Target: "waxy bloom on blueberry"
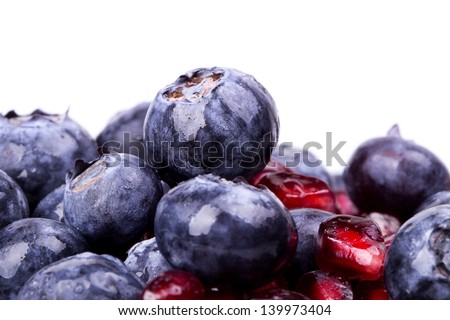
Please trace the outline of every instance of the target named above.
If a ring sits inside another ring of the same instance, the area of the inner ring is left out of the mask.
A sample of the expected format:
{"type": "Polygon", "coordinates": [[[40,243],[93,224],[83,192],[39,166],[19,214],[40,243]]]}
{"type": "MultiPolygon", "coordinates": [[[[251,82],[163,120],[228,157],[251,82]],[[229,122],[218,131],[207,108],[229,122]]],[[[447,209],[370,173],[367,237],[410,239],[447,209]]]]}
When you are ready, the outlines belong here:
{"type": "Polygon", "coordinates": [[[436,192],[448,189],[449,173],[443,163],[431,152],[425,148],[400,137],[397,127],[394,127],[386,137],[372,139],[364,143],[356,150],[344,172],[344,178],[348,192],[352,200],[363,212],[382,212],[399,215],[403,221],[414,215],[416,209],[423,201],[436,192]]]}
{"type": "Polygon", "coordinates": [[[80,233],[68,226],[60,222],[53,220],[41,218],[26,218],[14,222],[0,230],[0,299],[15,299],[22,285],[36,272],[47,265],[63,258],[89,250],[88,244],[80,233]]]}
{"type": "Polygon", "coordinates": [[[48,114],[37,109],[29,115],[19,116],[13,110],[4,115],[0,115],[0,169],[4,171],[19,184],[27,197],[31,211],[35,208],[39,201],[49,193],[64,183],[66,172],[73,168],[74,161],[79,158],[90,161],[97,157],[96,144],[92,138],[80,125],[65,114],[48,114]]]}
{"type": "Polygon", "coordinates": [[[192,272],[208,284],[225,284],[237,286],[257,286],[270,281],[285,269],[293,257],[297,243],[297,232],[292,217],[277,198],[268,190],[258,189],[243,182],[231,182],[213,175],[204,175],[187,181],[174,188],[163,197],[158,205],[155,220],[155,237],[162,255],[176,268],[192,272]]]}
{"type": "Polygon", "coordinates": [[[143,287],[143,283],[129,270],[125,266],[121,260],[109,255],[99,255],[88,252],[79,254],[68,257],[55,262],[45,267],[34,274],[24,285],[21,289],[18,295],[18,299],[27,300],[111,300],[137,299],[143,287]]]}
{"type": "Polygon", "coordinates": [[[88,163],[77,161],[74,171],[67,176],[66,187],[64,197],[64,218],[66,223],[81,232],[86,238],[96,252],[103,253],[112,253],[121,255],[143,235],[147,230],[152,228],[156,206],[162,195],[162,188],[159,178],[153,169],[146,165],[142,159],[132,154],[105,154],[95,161],[88,163]]]}
{"type": "Polygon", "coordinates": [[[153,167],[157,168],[163,180],[172,185],[199,175],[211,173],[230,180],[242,176],[249,179],[260,171],[270,159],[270,155],[278,140],[279,122],[275,103],[266,89],[251,76],[242,72],[232,69],[214,67],[209,69],[203,68],[192,70],[181,76],[173,83],[160,90],[150,106],[144,125],[144,139],[148,152],[148,160],[153,167]]]}
{"type": "Polygon", "coordinates": [[[404,223],[395,236],[387,252],[384,273],[386,288],[391,299],[435,299],[439,300],[450,299],[450,205],[439,205],[422,211],[404,223]]]}
{"type": "Polygon", "coordinates": [[[13,222],[21,219],[29,217],[29,210],[28,203],[27,199],[19,185],[7,174],[4,171],[0,170],[0,229],[13,222]]]}

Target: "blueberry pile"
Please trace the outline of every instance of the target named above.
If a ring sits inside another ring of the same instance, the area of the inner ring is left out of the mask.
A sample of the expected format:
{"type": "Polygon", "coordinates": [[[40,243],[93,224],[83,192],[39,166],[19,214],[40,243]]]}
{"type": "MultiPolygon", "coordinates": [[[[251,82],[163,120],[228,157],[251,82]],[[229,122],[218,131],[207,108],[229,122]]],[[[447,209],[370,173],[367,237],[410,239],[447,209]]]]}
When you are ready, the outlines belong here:
{"type": "Polygon", "coordinates": [[[95,140],[67,114],[57,115],[38,110],[28,115],[19,115],[12,111],[0,116],[0,299],[277,299],[292,300],[315,299],[450,299],[450,175],[444,164],[429,150],[401,137],[396,125],[385,137],[374,138],[357,147],[342,175],[331,175],[308,150],[284,146],[278,139],[280,126],[275,102],[267,90],[253,77],[238,70],[214,67],[191,70],[160,90],[152,102],[146,102],[117,114],[95,140]]]}

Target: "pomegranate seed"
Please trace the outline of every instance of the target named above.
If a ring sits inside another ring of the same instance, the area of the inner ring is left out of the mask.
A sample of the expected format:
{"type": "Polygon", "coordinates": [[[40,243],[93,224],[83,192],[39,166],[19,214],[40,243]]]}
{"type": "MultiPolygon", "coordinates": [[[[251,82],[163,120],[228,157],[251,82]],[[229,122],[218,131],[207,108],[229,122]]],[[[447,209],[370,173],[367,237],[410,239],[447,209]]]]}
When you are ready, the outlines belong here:
{"type": "Polygon", "coordinates": [[[326,220],[321,223],[319,228],[318,249],[316,257],[318,266],[322,269],[344,277],[348,279],[371,280],[377,280],[382,274],[386,248],[380,229],[371,219],[361,217],[344,215],[337,215],[326,220]]]}
{"type": "Polygon", "coordinates": [[[353,293],[351,285],[348,281],[322,270],[316,270],[314,271],[308,272],[302,275],[297,282],[295,290],[305,295],[314,300],[353,300],[353,293]]]}
{"type": "Polygon", "coordinates": [[[268,289],[260,291],[259,291],[252,296],[251,299],[256,300],[308,300],[310,299],[306,296],[300,293],[293,291],[285,289],[279,288],[268,288],[268,289]]]}
{"type": "Polygon", "coordinates": [[[195,275],[191,273],[179,270],[169,270],[159,275],[146,286],[141,296],[142,300],[190,300],[203,299],[205,291],[203,285],[195,275]]]}
{"type": "Polygon", "coordinates": [[[355,284],[353,289],[354,293],[354,300],[389,300],[389,296],[384,284],[383,277],[375,281],[361,281],[355,284]]]}
{"type": "Polygon", "coordinates": [[[351,200],[349,196],[346,191],[340,190],[342,191],[334,191],[336,201],[336,205],[338,213],[348,215],[359,215],[360,213],[359,209],[356,206],[351,200]]]}
{"type": "Polygon", "coordinates": [[[305,176],[286,171],[277,171],[270,169],[263,169],[251,182],[254,186],[264,185],[274,193],[288,209],[310,208],[314,208],[332,212],[336,212],[335,199],[334,194],[326,183],[319,179],[312,177],[305,176]]]}

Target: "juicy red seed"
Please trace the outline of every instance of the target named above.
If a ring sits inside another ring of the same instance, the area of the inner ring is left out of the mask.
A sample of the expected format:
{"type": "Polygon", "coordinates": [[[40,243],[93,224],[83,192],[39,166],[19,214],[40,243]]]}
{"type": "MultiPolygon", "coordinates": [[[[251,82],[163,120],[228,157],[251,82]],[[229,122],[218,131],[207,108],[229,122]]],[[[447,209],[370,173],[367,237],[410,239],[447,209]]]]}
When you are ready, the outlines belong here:
{"type": "Polygon", "coordinates": [[[260,287],[255,288],[245,294],[251,298],[255,296],[257,296],[261,293],[265,293],[273,289],[288,290],[289,288],[289,284],[287,280],[284,275],[279,275],[276,279],[260,287]]]}
{"type": "Polygon", "coordinates": [[[360,213],[359,209],[356,206],[351,200],[347,193],[344,191],[335,191],[334,194],[335,192],[336,205],[338,213],[348,215],[359,215],[360,213]]]}
{"type": "Polygon", "coordinates": [[[265,169],[250,182],[255,186],[264,185],[276,195],[288,209],[310,208],[314,208],[332,212],[336,212],[335,199],[334,194],[326,183],[319,179],[312,177],[305,176],[286,171],[267,171],[265,169]]]}
{"type": "Polygon", "coordinates": [[[344,277],[348,279],[371,280],[376,280],[382,275],[384,261],[386,250],[384,240],[380,230],[376,223],[369,219],[361,217],[344,215],[339,215],[330,218],[322,222],[319,228],[318,248],[316,258],[318,266],[322,269],[344,277]]]}
{"type": "Polygon", "coordinates": [[[251,299],[256,300],[309,300],[309,298],[303,294],[285,289],[279,288],[269,288],[263,291],[259,291],[252,296],[251,299]]]}
{"type": "Polygon", "coordinates": [[[254,289],[249,293],[250,297],[257,296],[259,293],[274,289],[280,289],[280,287],[277,281],[275,280],[274,280],[269,283],[255,289],[254,289]]]}
{"type": "Polygon", "coordinates": [[[353,289],[354,293],[354,300],[389,300],[389,296],[387,291],[384,285],[383,279],[381,278],[375,281],[361,281],[355,284],[353,289]]]}
{"type": "Polygon", "coordinates": [[[203,285],[195,275],[191,273],[179,270],[171,270],[162,273],[149,283],[148,283],[140,297],[144,300],[190,300],[203,299],[205,294],[205,290],[203,285]]]}
{"type": "Polygon", "coordinates": [[[296,284],[295,290],[307,296],[313,300],[353,300],[353,291],[350,282],[322,270],[316,270],[303,274],[299,279],[296,284]]]}

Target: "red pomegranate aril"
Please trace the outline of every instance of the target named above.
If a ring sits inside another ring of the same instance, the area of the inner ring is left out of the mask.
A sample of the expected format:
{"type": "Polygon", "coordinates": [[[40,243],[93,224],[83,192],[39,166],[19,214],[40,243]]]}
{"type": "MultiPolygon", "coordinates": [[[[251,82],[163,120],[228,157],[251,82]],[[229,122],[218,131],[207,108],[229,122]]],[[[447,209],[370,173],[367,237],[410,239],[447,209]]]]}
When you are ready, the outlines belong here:
{"type": "Polygon", "coordinates": [[[377,224],[370,219],[356,216],[342,215],[338,215],[327,219],[321,223],[319,228],[318,247],[316,258],[317,265],[324,270],[343,277],[347,279],[370,280],[376,280],[382,275],[384,261],[386,250],[384,240],[377,224]]]}
{"type": "Polygon", "coordinates": [[[279,289],[288,290],[289,288],[289,284],[287,280],[284,275],[279,275],[277,278],[268,283],[256,288],[252,289],[248,292],[247,291],[246,295],[251,298],[254,296],[258,295],[262,292],[266,292],[273,289],[279,289]]]}
{"type": "Polygon", "coordinates": [[[192,300],[203,299],[205,295],[205,290],[203,285],[195,275],[191,273],[179,270],[169,270],[161,274],[149,283],[145,287],[141,297],[144,300],[192,300]]]}
{"type": "Polygon", "coordinates": [[[327,272],[322,270],[315,270],[304,274],[299,278],[296,284],[295,291],[296,291],[308,297],[313,300],[353,300],[353,291],[350,282],[327,272]]]}
{"type": "Polygon", "coordinates": [[[301,293],[285,289],[279,288],[270,288],[263,290],[253,294],[251,298],[253,300],[309,300],[309,298],[301,293]]]}
{"type": "Polygon", "coordinates": [[[275,194],[288,209],[311,208],[319,209],[332,212],[336,212],[335,198],[334,194],[326,183],[319,179],[312,177],[305,176],[286,171],[270,171],[265,169],[252,179],[251,183],[256,186],[260,185],[264,185],[275,194]]]}
{"type": "Polygon", "coordinates": [[[354,295],[354,300],[389,300],[389,296],[384,284],[383,277],[375,281],[361,281],[355,284],[353,289],[354,295]]]}
{"type": "Polygon", "coordinates": [[[360,215],[360,211],[359,210],[356,206],[351,200],[348,194],[344,191],[340,190],[341,191],[334,191],[337,210],[338,213],[348,215],[360,215]]]}

